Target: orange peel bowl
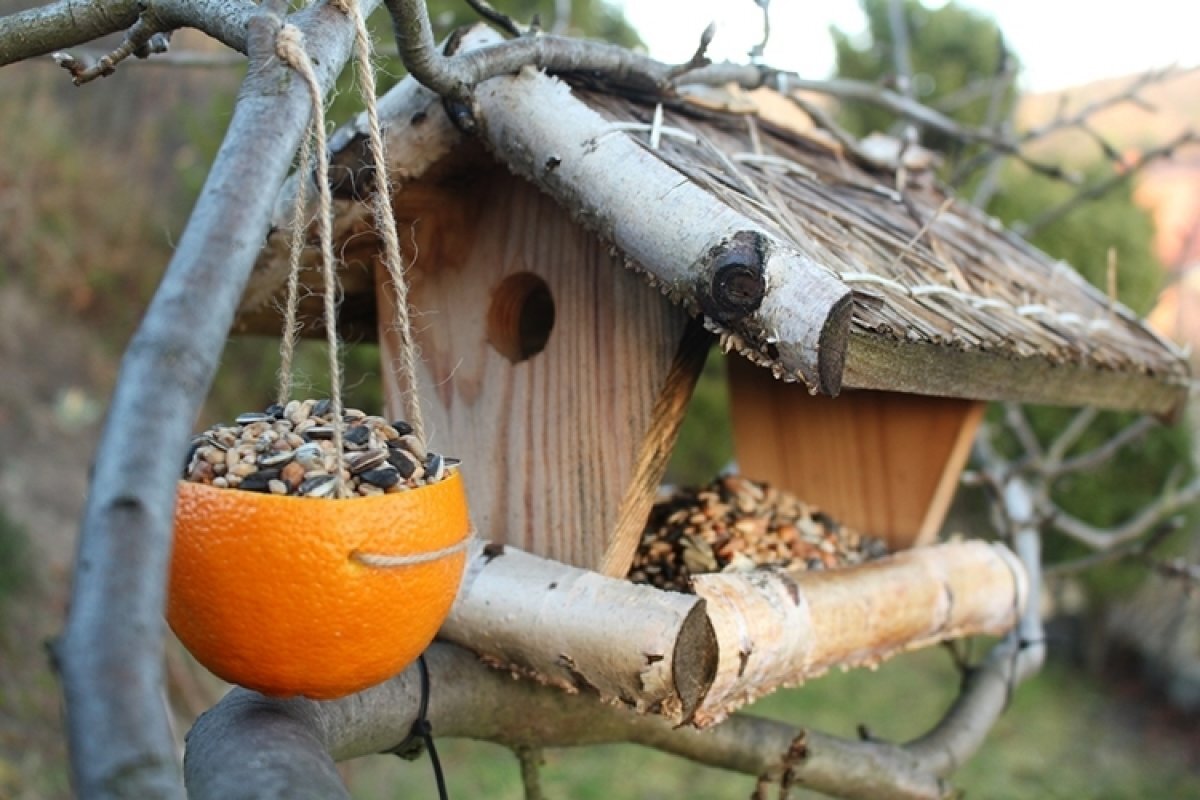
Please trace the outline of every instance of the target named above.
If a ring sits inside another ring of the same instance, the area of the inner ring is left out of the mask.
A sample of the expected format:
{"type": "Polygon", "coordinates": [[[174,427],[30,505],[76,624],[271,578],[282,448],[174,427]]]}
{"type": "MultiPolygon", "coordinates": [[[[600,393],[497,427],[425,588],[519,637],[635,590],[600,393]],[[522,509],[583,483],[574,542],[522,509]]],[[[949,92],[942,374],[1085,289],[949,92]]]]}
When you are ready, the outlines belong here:
{"type": "Polygon", "coordinates": [[[174,549],[171,563],[166,617],[171,628],[197,660],[222,679],[270,695],[330,699],[350,694],[392,677],[417,658],[432,640],[450,610],[464,572],[470,526],[463,482],[457,470],[439,482],[393,494],[335,500],[260,494],[181,481],[177,490],[174,549]],[[411,562],[400,565],[379,565],[388,559],[411,562]]]}

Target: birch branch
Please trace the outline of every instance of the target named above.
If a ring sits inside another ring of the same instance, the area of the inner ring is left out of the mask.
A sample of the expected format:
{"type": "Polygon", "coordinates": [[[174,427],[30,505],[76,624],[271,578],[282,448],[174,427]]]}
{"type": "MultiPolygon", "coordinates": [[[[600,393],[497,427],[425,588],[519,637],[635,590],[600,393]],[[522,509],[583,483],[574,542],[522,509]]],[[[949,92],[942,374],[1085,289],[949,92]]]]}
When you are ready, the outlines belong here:
{"type": "Polygon", "coordinates": [[[475,651],[488,662],[571,692],[595,693],[607,701],[622,702],[639,710],[660,714],[677,724],[689,720],[711,684],[716,665],[717,643],[702,600],[692,596],[629,583],[498,545],[475,546],[458,598],[439,636],[475,651]],[[619,639],[614,639],[614,620],[622,620],[619,639]]]}
{"type": "Polygon", "coordinates": [[[718,645],[719,661],[712,687],[695,714],[695,725],[703,727],[723,719],[733,709],[781,687],[796,685],[836,667],[875,665],[895,654],[966,635],[1001,634],[1013,627],[1030,591],[1023,569],[1007,549],[976,540],[908,550],[870,563],[826,573],[735,573],[702,575],[695,578],[695,593],[706,601],[718,645]]]}
{"type": "MultiPolygon", "coordinates": [[[[168,269],[125,355],[98,451],[82,528],[70,613],[58,651],[65,693],[68,734],[76,789],[82,797],[177,797],[182,795],[171,735],[161,697],[164,600],[176,479],[195,416],[210,384],[243,287],[267,231],[276,188],[282,184],[309,117],[308,93],[274,54],[285,5],[270,1],[257,8],[244,34],[251,63],[223,143],[168,269]]],[[[303,30],[323,87],[327,90],[349,54],[353,33],[346,15],[322,5],[291,18],[303,30]]],[[[375,4],[366,0],[364,14],[375,4]]]]}
{"type": "Polygon", "coordinates": [[[642,271],[666,293],[696,312],[701,310],[717,330],[733,330],[748,344],[746,354],[765,353],[775,339],[785,377],[803,380],[811,390],[836,395],[840,389],[850,324],[851,292],[836,276],[707,192],[583,104],[572,102],[567,84],[528,69],[516,76],[492,79],[478,88],[475,97],[485,143],[515,171],[576,212],[580,222],[631,258],[631,266],[642,271]]]}

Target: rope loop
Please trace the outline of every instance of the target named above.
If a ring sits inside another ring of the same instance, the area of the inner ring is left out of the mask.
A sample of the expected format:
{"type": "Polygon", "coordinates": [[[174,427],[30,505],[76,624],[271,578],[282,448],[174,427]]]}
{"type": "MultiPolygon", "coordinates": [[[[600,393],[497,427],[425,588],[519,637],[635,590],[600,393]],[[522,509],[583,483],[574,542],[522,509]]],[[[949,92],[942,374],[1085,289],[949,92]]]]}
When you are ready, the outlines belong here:
{"type": "MultiPolygon", "coordinates": [[[[324,295],[323,316],[327,344],[331,410],[334,421],[333,445],[339,465],[335,477],[335,496],[345,498],[343,430],[343,376],[337,320],[339,288],[333,244],[333,202],[329,176],[329,154],[325,131],[325,108],[320,84],[305,48],[303,33],[292,23],[283,24],[276,38],[276,54],[301,77],[312,102],[312,116],[298,154],[296,191],[292,211],[286,306],[281,346],[277,403],[287,404],[294,386],[294,356],[299,329],[298,312],[302,255],[306,239],[307,186],[310,174],[316,174],[318,208],[316,217],[324,295]]],[[[400,341],[397,367],[401,384],[405,387],[404,413],[416,436],[425,444],[424,422],[419,402],[416,372],[417,357],[408,304],[408,288],[398,234],[392,208],[385,147],[379,119],[371,41],[357,0],[329,0],[330,5],[348,16],[354,26],[357,80],[366,111],[370,151],[375,168],[374,217],[383,246],[383,261],[393,289],[395,325],[400,341]]]]}

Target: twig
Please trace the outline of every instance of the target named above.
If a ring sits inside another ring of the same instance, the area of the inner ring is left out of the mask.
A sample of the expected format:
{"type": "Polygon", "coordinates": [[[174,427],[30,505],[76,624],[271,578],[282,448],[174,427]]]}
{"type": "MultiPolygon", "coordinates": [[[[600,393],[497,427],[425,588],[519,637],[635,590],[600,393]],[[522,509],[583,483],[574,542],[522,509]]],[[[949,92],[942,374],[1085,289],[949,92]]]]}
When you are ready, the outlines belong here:
{"type": "Polygon", "coordinates": [[[1102,551],[1093,553],[1081,558],[1055,563],[1044,568],[1044,574],[1048,577],[1058,577],[1082,572],[1107,563],[1131,557],[1136,559],[1148,555],[1171,535],[1182,527],[1184,521],[1180,518],[1171,518],[1156,526],[1145,539],[1128,541],[1102,551]]]}
{"type": "Polygon", "coordinates": [[[1189,144],[1200,142],[1200,133],[1189,129],[1167,143],[1142,153],[1136,161],[1105,179],[1085,187],[1064,202],[1042,213],[1029,222],[1012,226],[1022,236],[1031,237],[1044,228],[1056,222],[1077,208],[1102,196],[1117,186],[1129,180],[1141,170],[1154,161],[1173,156],[1176,150],[1189,144]]]}
{"type": "Polygon", "coordinates": [[[1027,458],[1034,461],[1041,461],[1043,454],[1041,445],[1021,406],[1015,403],[1005,403],[1004,408],[1004,417],[1006,425],[1016,438],[1025,452],[1027,458]]]}
{"type": "Polygon", "coordinates": [[[544,800],[544,794],[541,787],[540,772],[541,767],[544,763],[543,751],[539,748],[524,746],[519,746],[512,749],[519,762],[525,800],[544,800]]]}
{"type": "Polygon", "coordinates": [[[764,56],[765,49],[769,41],[771,33],[770,8],[770,0],[754,0],[755,4],[761,9],[762,15],[762,19],[763,31],[761,40],[750,49],[749,56],[753,63],[759,63],[764,56]]]}
{"type": "Polygon", "coordinates": [[[143,59],[154,53],[165,53],[169,46],[169,30],[150,10],[142,13],[132,27],[128,30],[124,39],[117,48],[88,65],[66,53],[55,53],[52,58],[72,75],[73,82],[77,87],[100,77],[108,77],[114,73],[118,64],[134,54],[143,59]]]}
{"type": "Polygon", "coordinates": [[[1163,518],[1168,517],[1200,499],[1200,476],[1179,490],[1167,493],[1154,502],[1144,507],[1133,517],[1122,525],[1107,529],[1098,528],[1062,511],[1047,500],[1043,511],[1047,514],[1051,526],[1060,532],[1096,550],[1108,550],[1141,537],[1161,522],[1163,518]]]}
{"type": "Polygon", "coordinates": [[[696,49],[688,62],[672,68],[668,73],[670,77],[675,77],[709,65],[711,62],[707,57],[706,53],[716,33],[715,23],[710,22],[702,32],[696,49]]]}
{"type": "Polygon", "coordinates": [[[1073,447],[1100,413],[1096,407],[1087,407],[1078,411],[1064,429],[1054,438],[1046,452],[1043,468],[1048,471],[1053,471],[1060,468],[1063,459],[1068,451],[1073,447]]]}
{"type": "Polygon", "coordinates": [[[525,31],[516,21],[506,14],[497,10],[486,0],[466,0],[467,4],[481,17],[511,36],[516,37],[524,35],[525,31]]]}
{"type": "Polygon", "coordinates": [[[617,45],[547,35],[519,37],[496,45],[454,56],[443,56],[435,45],[427,10],[422,0],[384,0],[392,19],[401,58],[409,72],[423,85],[450,101],[469,108],[472,88],[482,81],[498,75],[514,73],[528,65],[554,72],[599,71],[616,84],[659,91],[669,83],[670,67],[617,45]]]}
{"type": "MultiPolygon", "coordinates": [[[[133,63],[144,66],[158,66],[182,68],[212,69],[238,67],[246,65],[246,58],[241,53],[228,51],[169,50],[158,53],[152,58],[145,58],[133,63]]],[[[97,62],[109,52],[93,48],[73,48],[69,55],[86,64],[97,62]]]]}
{"type": "Polygon", "coordinates": [[[1160,424],[1154,417],[1145,416],[1123,429],[1103,444],[1092,450],[1057,464],[1051,471],[1055,476],[1097,468],[1107,462],[1121,449],[1139,439],[1160,424]]]}

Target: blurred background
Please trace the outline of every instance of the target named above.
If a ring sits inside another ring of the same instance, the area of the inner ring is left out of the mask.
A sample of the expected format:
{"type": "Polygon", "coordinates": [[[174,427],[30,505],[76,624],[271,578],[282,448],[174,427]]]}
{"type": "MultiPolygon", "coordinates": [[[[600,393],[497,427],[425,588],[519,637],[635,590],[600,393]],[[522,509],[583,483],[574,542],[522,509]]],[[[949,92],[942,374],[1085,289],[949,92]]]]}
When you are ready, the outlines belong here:
{"type": "MultiPolygon", "coordinates": [[[[66,609],[75,538],[98,432],[122,352],[171,254],[224,130],[243,71],[242,59],[197,33],[177,33],[170,58],[124,63],[113,77],[78,88],[48,58],[0,70],[0,549],[0,798],[69,798],[58,687],[41,644],[58,633],[66,609]]],[[[948,149],[943,178],[961,178],[958,190],[1103,287],[1111,250],[1121,299],[1187,348],[1200,331],[1200,154],[1196,144],[1159,152],[1188,130],[1200,130],[1200,75],[1194,43],[1200,10],[1166,0],[1114,4],[1006,2],[923,3],[907,1],[916,97],[970,126],[992,121],[997,96],[1015,136],[1116,95],[1147,70],[1176,65],[1173,73],[1145,83],[1138,103],[1114,104],[1079,127],[1037,139],[1029,153],[1110,188],[1053,220],[1043,216],[1078,190],[1009,162],[969,174],[960,169],[981,153],[929,134],[926,146],[948,149]]],[[[1127,558],[1081,572],[1064,569],[1050,579],[1051,665],[1022,689],[983,750],[955,780],[971,797],[1200,797],[1200,621],[1190,579],[1167,580],[1127,558]]],[[[876,736],[904,739],[924,731],[953,699],[960,678],[950,654],[937,649],[891,661],[880,669],[828,676],[757,704],[755,712],[851,737],[863,724],[876,736]]],[[[497,1],[497,7],[523,21],[538,11],[545,28],[641,46],[665,61],[686,61],[709,20],[719,24],[710,55],[742,61],[762,37],[762,16],[753,0],[704,0],[617,4],[595,0],[497,1]]],[[[815,79],[836,75],[884,83],[894,77],[886,0],[774,1],[765,61],[815,79]]],[[[625,746],[549,753],[543,786],[550,797],[748,797],[754,781],[625,746]],[[613,785],[617,761],[640,781],[613,785]]],[[[1105,466],[1052,487],[1061,506],[1098,527],[1115,526],[1194,473],[1191,419],[1176,428],[1157,428],[1105,466]]],[[[712,354],[668,474],[675,484],[703,484],[729,462],[732,453],[721,356],[712,354]]],[[[275,339],[231,340],[199,426],[269,402],[278,359],[275,339]]],[[[512,754],[486,744],[447,742],[443,754],[453,797],[521,797],[520,776],[512,754]]],[[[357,797],[435,796],[427,766],[384,756],[343,767],[357,797]]],[[[176,649],[169,654],[170,702],[178,712],[178,736],[224,689],[176,649]]],[[[375,346],[352,342],[346,357],[353,404],[368,409],[381,405],[375,346]]],[[[1200,561],[1195,510],[1185,510],[1155,552],[1200,561]]],[[[896,129],[897,120],[876,109],[822,102],[853,133],[896,129]]],[[[963,490],[946,530],[981,533],[989,527],[985,497],[963,490]]],[[[441,33],[473,18],[465,3],[438,0],[429,6],[441,33]]],[[[1031,426],[1046,441],[1072,417],[1059,409],[1028,409],[1031,426]]],[[[1104,442],[1133,420],[1104,414],[1078,446],[1085,450],[1104,442]]],[[[314,394],[323,392],[320,345],[306,342],[300,361],[314,394]]],[[[1046,539],[1047,561],[1070,564],[1087,553],[1052,535],[1046,539]]],[[[356,110],[349,91],[335,98],[331,116],[343,122],[356,110]]],[[[384,58],[384,89],[401,76],[398,62],[384,58]]],[[[371,21],[381,43],[390,36],[386,19],[371,21]]],[[[0,14],[35,4],[0,0],[0,14]]]]}

